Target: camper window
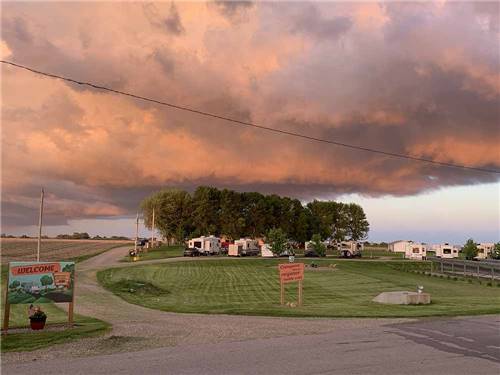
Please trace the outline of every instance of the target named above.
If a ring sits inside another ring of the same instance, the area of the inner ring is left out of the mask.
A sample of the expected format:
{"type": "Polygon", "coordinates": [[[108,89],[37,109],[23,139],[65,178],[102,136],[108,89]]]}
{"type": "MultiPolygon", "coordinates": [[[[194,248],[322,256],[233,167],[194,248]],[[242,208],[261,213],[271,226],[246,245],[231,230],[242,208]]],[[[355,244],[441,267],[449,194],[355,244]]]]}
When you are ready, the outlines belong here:
{"type": "Polygon", "coordinates": [[[420,252],[419,249],[420,248],[413,248],[413,253],[416,254],[420,252]]]}
{"type": "Polygon", "coordinates": [[[443,249],[443,253],[446,254],[451,254],[451,249],[443,249]]]}

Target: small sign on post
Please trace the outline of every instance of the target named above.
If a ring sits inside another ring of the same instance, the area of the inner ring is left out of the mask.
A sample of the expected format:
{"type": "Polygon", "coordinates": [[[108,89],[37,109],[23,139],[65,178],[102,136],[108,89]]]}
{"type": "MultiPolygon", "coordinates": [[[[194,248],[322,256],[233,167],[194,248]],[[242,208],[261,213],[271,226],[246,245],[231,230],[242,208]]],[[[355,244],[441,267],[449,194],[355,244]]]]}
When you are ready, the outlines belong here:
{"type": "Polygon", "coordinates": [[[284,303],[284,284],[291,282],[298,281],[298,305],[301,306],[303,301],[303,287],[302,283],[304,278],[304,263],[287,263],[279,264],[280,288],[280,304],[283,305],[284,303]]]}
{"type": "Polygon", "coordinates": [[[74,286],[75,280],[75,262],[10,262],[6,288],[3,327],[4,332],[8,330],[10,309],[10,305],[15,304],[43,303],[49,301],[57,303],[69,303],[68,322],[73,325],[74,286]]]}

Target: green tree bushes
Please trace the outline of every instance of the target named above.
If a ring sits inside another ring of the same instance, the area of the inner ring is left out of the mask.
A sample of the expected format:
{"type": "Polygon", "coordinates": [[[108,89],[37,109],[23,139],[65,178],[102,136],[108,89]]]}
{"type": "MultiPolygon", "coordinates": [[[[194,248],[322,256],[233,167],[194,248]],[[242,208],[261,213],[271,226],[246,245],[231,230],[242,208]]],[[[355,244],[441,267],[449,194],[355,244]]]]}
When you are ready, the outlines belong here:
{"type": "Polygon", "coordinates": [[[468,239],[462,250],[463,253],[466,259],[471,260],[476,257],[478,253],[478,249],[476,243],[472,240],[474,239],[468,239]]]}
{"type": "Polygon", "coordinates": [[[491,254],[491,258],[496,259],[500,259],[500,242],[499,242],[495,244],[491,254]]]}
{"type": "Polygon", "coordinates": [[[319,234],[322,240],[329,238],[338,240],[351,239],[359,240],[366,238],[369,228],[363,208],[355,204],[347,204],[331,201],[313,201],[304,206],[299,200],[275,195],[266,195],[256,192],[238,192],[226,189],[220,190],[213,187],[199,186],[193,194],[177,189],[166,189],[159,191],[144,199],[141,205],[146,227],[151,228],[153,207],[155,211],[155,225],[164,237],[181,242],[187,238],[202,235],[225,235],[233,239],[244,237],[262,237],[267,235],[270,228],[280,228],[288,239],[304,242],[310,239],[313,233],[319,234]]]}
{"type": "Polygon", "coordinates": [[[327,256],[326,255],[326,247],[324,243],[323,243],[320,235],[318,234],[314,234],[312,237],[312,242],[311,240],[313,250],[321,257],[327,256]]]}
{"type": "Polygon", "coordinates": [[[273,228],[269,230],[266,238],[274,255],[278,256],[282,253],[287,249],[287,237],[284,231],[280,228],[273,228]]]}

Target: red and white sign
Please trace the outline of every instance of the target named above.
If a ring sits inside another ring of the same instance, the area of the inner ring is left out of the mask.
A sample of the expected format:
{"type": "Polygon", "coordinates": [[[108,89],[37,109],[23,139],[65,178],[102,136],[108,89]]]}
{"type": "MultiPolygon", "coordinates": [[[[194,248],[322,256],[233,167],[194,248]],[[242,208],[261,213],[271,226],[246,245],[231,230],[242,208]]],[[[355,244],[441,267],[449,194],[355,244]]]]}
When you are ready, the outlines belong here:
{"type": "Polygon", "coordinates": [[[12,275],[17,276],[29,275],[40,274],[52,273],[61,271],[60,263],[38,263],[40,264],[35,264],[16,266],[11,268],[10,271],[12,275]]]}
{"type": "Polygon", "coordinates": [[[302,281],[304,278],[304,263],[289,263],[285,264],[279,264],[280,282],[284,283],[296,281],[302,281]]]}

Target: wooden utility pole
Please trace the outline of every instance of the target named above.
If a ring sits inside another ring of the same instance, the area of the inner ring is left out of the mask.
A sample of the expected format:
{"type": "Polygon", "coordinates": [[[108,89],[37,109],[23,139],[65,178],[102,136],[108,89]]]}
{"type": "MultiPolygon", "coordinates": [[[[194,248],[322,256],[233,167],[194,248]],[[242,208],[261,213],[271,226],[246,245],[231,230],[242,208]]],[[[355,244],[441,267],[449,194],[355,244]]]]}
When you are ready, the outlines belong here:
{"type": "Polygon", "coordinates": [[[38,235],[37,252],[37,256],[36,258],[38,263],[40,261],[40,257],[41,239],[42,228],[43,214],[43,209],[44,191],[42,187],[41,192],[40,204],[39,221],[39,231],[38,235]]]}
{"type": "Polygon", "coordinates": [[[151,243],[151,248],[155,247],[154,246],[154,239],[155,221],[155,210],[153,206],[152,217],[152,226],[151,243]]]}
{"type": "Polygon", "coordinates": [[[136,231],[135,240],[134,249],[134,253],[137,254],[137,249],[138,235],[139,219],[139,215],[137,211],[136,222],[136,231]]]}

